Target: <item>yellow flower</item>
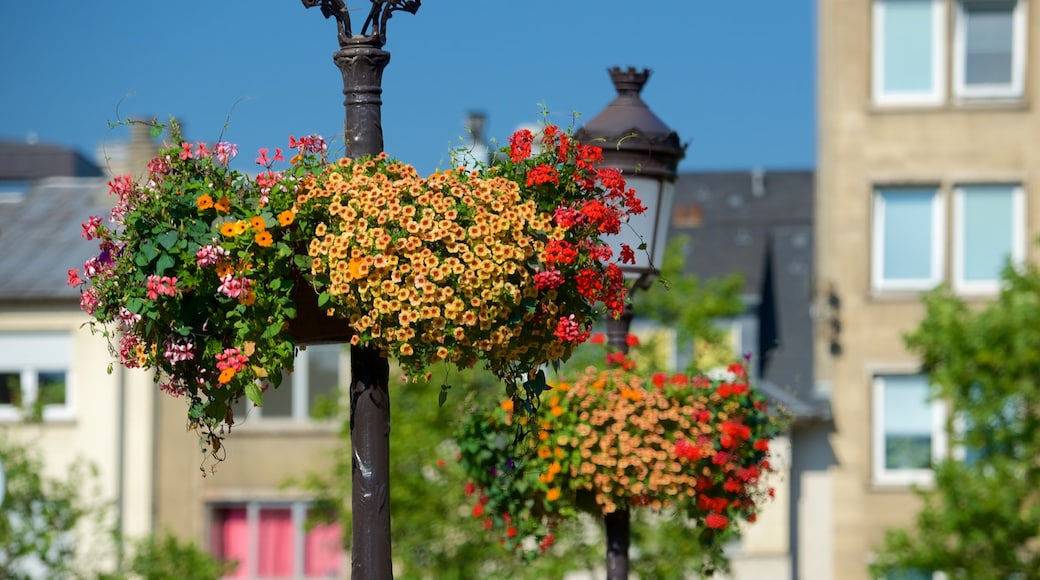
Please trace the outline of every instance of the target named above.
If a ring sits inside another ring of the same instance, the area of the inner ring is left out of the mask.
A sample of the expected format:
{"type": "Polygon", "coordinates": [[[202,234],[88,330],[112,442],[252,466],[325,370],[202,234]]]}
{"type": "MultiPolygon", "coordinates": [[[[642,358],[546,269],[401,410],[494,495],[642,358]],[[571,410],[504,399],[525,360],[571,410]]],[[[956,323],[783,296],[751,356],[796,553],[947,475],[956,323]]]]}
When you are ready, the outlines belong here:
{"type": "Polygon", "coordinates": [[[234,223],[235,235],[238,235],[243,233],[249,229],[249,224],[244,220],[240,220],[234,223]]]}

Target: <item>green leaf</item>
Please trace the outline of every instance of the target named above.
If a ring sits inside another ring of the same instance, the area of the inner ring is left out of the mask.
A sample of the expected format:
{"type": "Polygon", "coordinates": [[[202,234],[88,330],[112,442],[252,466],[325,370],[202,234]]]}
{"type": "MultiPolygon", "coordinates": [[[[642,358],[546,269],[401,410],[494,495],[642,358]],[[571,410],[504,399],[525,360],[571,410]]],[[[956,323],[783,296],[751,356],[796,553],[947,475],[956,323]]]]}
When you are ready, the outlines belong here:
{"type": "Polygon", "coordinates": [[[318,307],[324,307],[329,301],[330,297],[327,292],[321,292],[318,297],[318,307]]]}
{"type": "Polygon", "coordinates": [[[177,245],[178,235],[177,231],[172,231],[168,230],[158,235],[156,239],[161,246],[168,250],[171,250],[177,245]]]}
{"type": "Polygon", "coordinates": [[[438,406],[443,407],[446,402],[447,398],[447,393],[452,387],[449,385],[441,385],[440,392],[438,398],[438,406]]]}
{"type": "Polygon", "coordinates": [[[156,123],[157,124],[152,124],[149,130],[149,134],[152,140],[158,139],[162,135],[163,131],[163,125],[156,123]]]}
{"type": "Polygon", "coordinates": [[[249,401],[259,407],[262,407],[262,392],[259,386],[255,383],[246,384],[245,393],[249,401]]]}
{"type": "Polygon", "coordinates": [[[161,275],[167,270],[175,265],[175,261],[173,257],[168,254],[164,253],[160,255],[155,267],[157,275],[161,275]]]}

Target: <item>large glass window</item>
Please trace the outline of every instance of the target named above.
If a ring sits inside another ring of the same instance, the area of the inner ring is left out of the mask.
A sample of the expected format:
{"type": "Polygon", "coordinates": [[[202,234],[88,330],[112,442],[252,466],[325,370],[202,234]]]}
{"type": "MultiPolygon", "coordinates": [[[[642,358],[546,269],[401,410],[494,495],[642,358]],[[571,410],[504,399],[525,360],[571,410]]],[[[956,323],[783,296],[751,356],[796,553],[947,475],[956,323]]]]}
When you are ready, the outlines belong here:
{"type": "Polygon", "coordinates": [[[210,513],[210,545],[212,554],[220,560],[236,562],[236,568],[226,577],[257,579],[296,578],[305,579],[342,577],[344,553],[341,545],[341,527],[338,523],[307,525],[307,504],[303,502],[250,502],[214,506],[210,513]]]}
{"type": "Polygon", "coordinates": [[[942,278],[943,246],[943,219],[941,199],[937,187],[885,187],[875,190],[872,254],[872,276],[874,289],[913,290],[927,290],[938,284],[942,278]]]}
{"type": "Polygon", "coordinates": [[[958,96],[966,98],[1016,98],[1022,96],[1023,86],[1025,41],[1024,2],[1013,0],[960,0],[958,4],[954,53],[954,86],[958,96]]]}
{"type": "Polygon", "coordinates": [[[72,354],[71,336],[66,333],[36,332],[0,332],[0,419],[13,420],[27,418],[50,420],[72,417],[70,369],[72,354]]]}
{"type": "Polygon", "coordinates": [[[998,291],[1000,273],[1009,259],[1014,263],[1023,262],[1025,252],[1025,200],[1021,188],[1015,185],[963,185],[956,188],[954,194],[954,259],[953,263],[954,285],[959,292],[994,292],[998,291]]]}
{"type": "Polygon", "coordinates": [[[931,481],[933,462],[945,452],[944,416],[945,410],[941,403],[930,401],[927,377],[923,375],[882,375],[875,378],[873,398],[873,452],[874,480],[878,483],[897,483],[902,484],[931,481]]]}
{"type": "Polygon", "coordinates": [[[873,81],[874,101],[880,104],[938,104],[943,100],[944,68],[944,5],[942,0],[874,0],[873,42],[873,81]]]}

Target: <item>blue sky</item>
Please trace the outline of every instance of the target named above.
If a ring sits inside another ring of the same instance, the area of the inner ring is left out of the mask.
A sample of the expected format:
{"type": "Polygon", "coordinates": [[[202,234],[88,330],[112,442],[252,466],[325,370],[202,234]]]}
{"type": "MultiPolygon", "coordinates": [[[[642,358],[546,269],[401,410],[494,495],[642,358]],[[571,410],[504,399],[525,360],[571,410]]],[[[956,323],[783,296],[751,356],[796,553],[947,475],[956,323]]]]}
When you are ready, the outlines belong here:
{"type": "MultiPolygon", "coordinates": [[[[417,15],[398,12],[389,23],[387,49],[393,56],[383,78],[383,126],[387,151],[426,173],[446,166],[450,149],[464,136],[463,119],[473,109],[488,115],[487,135],[502,141],[519,125],[538,121],[544,107],[553,121],[566,125],[575,111],[587,120],[603,109],[615,95],[606,71],[611,66],[650,68],[653,72],[642,98],[689,146],[682,170],[813,167],[815,154],[815,65],[814,0],[526,0],[425,0],[417,15]]],[[[305,10],[299,0],[180,0],[176,2],[96,0],[88,2],[8,2],[0,27],[0,139],[23,140],[34,134],[40,142],[74,147],[91,157],[99,143],[126,138],[125,128],[109,129],[110,121],[135,116],[183,119],[189,139],[215,142],[230,115],[225,139],[239,144],[241,159],[252,160],[258,147],[285,147],[289,135],[317,133],[330,137],[343,130],[342,81],[330,55],[338,48],[333,23],[322,18],[319,9],[305,10]]],[[[354,12],[356,33],[370,4],[362,0],[346,0],[354,12]]]]}

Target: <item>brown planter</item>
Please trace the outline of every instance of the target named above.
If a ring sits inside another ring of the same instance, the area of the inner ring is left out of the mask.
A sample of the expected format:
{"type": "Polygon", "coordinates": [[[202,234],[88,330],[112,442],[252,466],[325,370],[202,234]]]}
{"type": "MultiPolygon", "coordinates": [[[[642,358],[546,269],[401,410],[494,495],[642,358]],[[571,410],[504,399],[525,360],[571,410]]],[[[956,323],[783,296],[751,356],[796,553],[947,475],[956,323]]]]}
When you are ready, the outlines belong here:
{"type": "Polygon", "coordinates": [[[345,343],[350,341],[352,332],[346,319],[338,316],[329,316],[326,309],[318,306],[318,296],[309,283],[301,277],[295,281],[292,293],[297,310],[297,316],[289,322],[289,333],[297,344],[303,346],[317,344],[345,343]]]}

